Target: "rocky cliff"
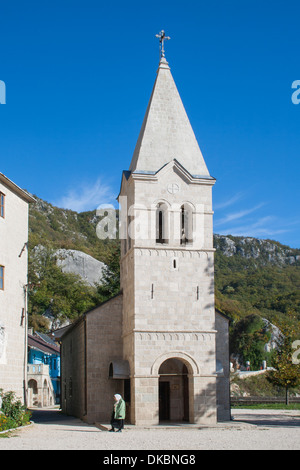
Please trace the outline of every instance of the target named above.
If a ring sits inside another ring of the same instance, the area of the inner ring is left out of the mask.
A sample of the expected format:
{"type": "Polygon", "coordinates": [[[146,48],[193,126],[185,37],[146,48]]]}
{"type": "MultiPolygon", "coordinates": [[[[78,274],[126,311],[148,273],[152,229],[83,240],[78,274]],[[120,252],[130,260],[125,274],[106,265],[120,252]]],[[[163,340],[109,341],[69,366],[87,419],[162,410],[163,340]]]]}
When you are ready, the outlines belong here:
{"type": "Polygon", "coordinates": [[[91,256],[83,252],[76,250],[59,249],[55,253],[57,260],[57,265],[61,267],[62,271],[66,273],[72,273],[78,275],[88,284],[92,286],[101,283],[102,275],[105,264],[97,260],[91,256]]]}
{"type": "Polygon", "coordinates": [[[275,241],[258,239],[250,237],[239,237],[227,236],[215,234],[214,237],[214,247],[226,257],[239,256],[243,258],[256,260],[261,265],[266,265],[270,264],[277,265],[300,265],[300,250],[290,248],[275,241]]]}

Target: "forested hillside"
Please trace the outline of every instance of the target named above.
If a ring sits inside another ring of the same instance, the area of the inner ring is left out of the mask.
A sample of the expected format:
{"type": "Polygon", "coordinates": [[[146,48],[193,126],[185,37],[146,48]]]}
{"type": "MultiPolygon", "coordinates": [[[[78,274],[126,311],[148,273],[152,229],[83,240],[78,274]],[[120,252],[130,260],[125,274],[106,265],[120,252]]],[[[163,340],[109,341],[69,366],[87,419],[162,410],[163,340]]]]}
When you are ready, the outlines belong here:
{"type": "Polygon", "coordinates": [[[96,226],[100,219],[96,215],[96,211],[92,211],[79,213],[69,210],[58,208],[45,201],[35,196],[37,202],[30,206],[29,223],[29,247],[31,251],[36,245],[41,245],[59,249],[59,248],[74,249],[84,252],[105,263],[107,262],[107,258],[110,254],[113,243],[108,240],[100,240],[96,234],[96,226]]]}
{"type": "Polygon", "coordinates": [[[215,258],[215,274],[216,302],[219,308],[231,318],[236,320],[251,313],[257,313],[274,323],[278,324],[289,318],[298,327],[300,319],[300,250],[292,249],[275,241],[250,238],[214,235],[214,245],[216,249],[215,258]]]}
{"type": "Polygon", "coordinates": [[[97,305],[116,293],[119,289],[119,271],[118,267],[119,251],[119,242],[115,240],[100,240],[96,234],[96,226],[100,219],[96,215],[95,211],[80,213],[58,208],[36,197],[37,203],[30,205],[29,222],[29,303],[28,308],[30,326],[37,330],[47,331],[50,325],[54,330],[66,323],[74,321],[81,314],[97,305]],[[108,267],[104,272],[103,285],[92,287],[84,282],[79,276],[71,273],[64,273],[61,268],[57,266],[55,252],[61,248],[81,251],[105,263],[108,267]]]}
{"type": "MultiPolygon", "coordinates": [[[[119,287],[119,242],[115,240],[100,240],[96,234],[96,226],[100,219],[94,211],[80,213],[55,207],[37,197],[37,202],[30,207],[29,230],[29,281],[31,285],[29,300],[29,310],[31,322],[38,328],[46,328],[46,323],[41,315],[46,312],[51,312],[58,320],[57,325],[68,319],[72,321],[80,314],[116,293],[119,287]],[[95,287],[87,286],[75,275],[62,273],[56,265],[52,254],[57,248],[73,249],[85,252],[108,266],[101,286],[95,287]],[[34,249],[38,244],[45,247],[41,260],[34,249]]],[[[248,315],[256,314],[276,324],[288,320],[300,335],[300,251],[270,240],[259,240],[254,238],[214,235],[215,257],[215,274],[216,306],[233,320],[232,325],[248,315]]]]}

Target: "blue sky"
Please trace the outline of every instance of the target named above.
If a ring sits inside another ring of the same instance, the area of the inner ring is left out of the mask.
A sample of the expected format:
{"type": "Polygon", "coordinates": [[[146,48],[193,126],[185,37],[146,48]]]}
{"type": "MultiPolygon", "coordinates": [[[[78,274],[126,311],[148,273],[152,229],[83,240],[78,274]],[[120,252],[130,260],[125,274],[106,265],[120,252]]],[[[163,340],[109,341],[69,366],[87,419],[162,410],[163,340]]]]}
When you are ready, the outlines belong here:
{"type": "Polygon", "coordinates": [[[209,0],[119,1],[109,2],[87,0],[17,1],[1,2],[0,21],[0,79],[6,83],[6,105],[0,105],[0,170],[17,184],[53,204],[79,211],[94,209],[101,203],[114,203],[119,191],[122,170],[128,169],[154,82],[159,59],[159,46],[155,35],[163,28],[172,39],[166,43],[166,56],[210,173],[218,180],[213,191],[215,233],[250,236],[273,239],[296,248],[300,247],[299,187],[300,123],[300,106],[292,103],[292,83],[300,78],[299,40],[300,18],[300,0],[227,0],[209,0]]]}

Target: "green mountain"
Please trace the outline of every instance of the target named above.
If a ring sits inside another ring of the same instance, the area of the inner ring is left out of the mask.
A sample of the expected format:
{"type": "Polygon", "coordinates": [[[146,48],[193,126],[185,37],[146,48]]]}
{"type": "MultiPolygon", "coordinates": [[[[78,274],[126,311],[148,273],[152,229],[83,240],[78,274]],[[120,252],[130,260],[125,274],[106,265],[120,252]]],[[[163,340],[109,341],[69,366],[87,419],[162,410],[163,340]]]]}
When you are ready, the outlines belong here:
{"type": "Polygon", "coordinates": [[[261,240],[253,238],[214,235],[214,245],[216,249],[215,258],[215,281],[217,306],[232,319],[236,320],[255,312],[273,323],[278,324],[290,317],[295,326],[299,326],[300,314],[300,250],[291,248],[271,240],[261,240]]]}
{"type": "Polygon", "coordinates": [[[109,240],[100,240],[96,234],[96,227],[100,219],[96,214],[96,211],[91,211],[79,213],[71,210],[58,208],[34,195],[36,199],[36,203],[30,205],[29,216],[29,248],[30,252],[35,246],[41,245],[57,249],[63,248],[73,250],[78,250],[92,256],[99,261],[106,263],[110,254],[111,248],[115,243],[109,240]]]}
{"type": "MultiPolygon", "coordinates": [[[[277,325],[287,319],[300,335],[300,250],[285,246],[275,241],[244,237],[225,236],[215,234],[214,238],[215,254],[215,278],[216,306],[233,320],[233,324],[250,314],[257,314],[277,325]]],[[[52,262],[48,273],[46,269],[36,277],[36,271],[42,266],[34,247],[41,245],[50,250],[64,249],[81,251],[106,264],[111,268],[106,274],[106,290],[88,288],[76,277],[64,273],[65,289],[56,307],[57,316],[61,312],[63,318],[73,320],[84,308],[94,306],[116,289],[118,273],[119,240],[100,240],[96,234],[96,226],[100,220],[95,211],[78,213],[56,207],[35,196],[38,201],[30,206],[29,227],[29,257],[30,261],[29,280],[35,286],[31,295],[30,314],[40,315],[54,304],[53,297],[59,288],[54,284],[49,287],[51,269],[54,269],[58,280],[59,276],[52,262]],[[73,285],[75,281],[81,285],[82,295],[86,300],[81,302],[82,307],[74,311],[74,303],[63,302],[68,295],[68,284],[77,292],[73,285]],[[43,279],[44,296],[41,296],[41,279],[43,279]],[[109,284],[113,278],[113,290],[109,284]]],[[[44,258],[42,265],[46,263],[44,258]]]]}

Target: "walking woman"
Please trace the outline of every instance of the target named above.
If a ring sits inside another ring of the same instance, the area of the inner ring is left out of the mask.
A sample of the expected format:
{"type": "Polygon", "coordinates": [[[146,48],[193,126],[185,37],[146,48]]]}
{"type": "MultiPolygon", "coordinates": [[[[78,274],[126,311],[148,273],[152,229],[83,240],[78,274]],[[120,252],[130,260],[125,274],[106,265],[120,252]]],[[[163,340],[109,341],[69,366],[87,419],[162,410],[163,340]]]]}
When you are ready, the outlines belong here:
{"type": "Polygon", "coordinates": [[[115,428],[117,429],[117,432],[122,432],[123,427],[124,429],[124,424],[126,408],[125,402],[119,394],[114,395],[114,397],[115,402],[111,418],[111,424],[112,428],[111,428],[110,432],[114,432],[115,428]]]}

